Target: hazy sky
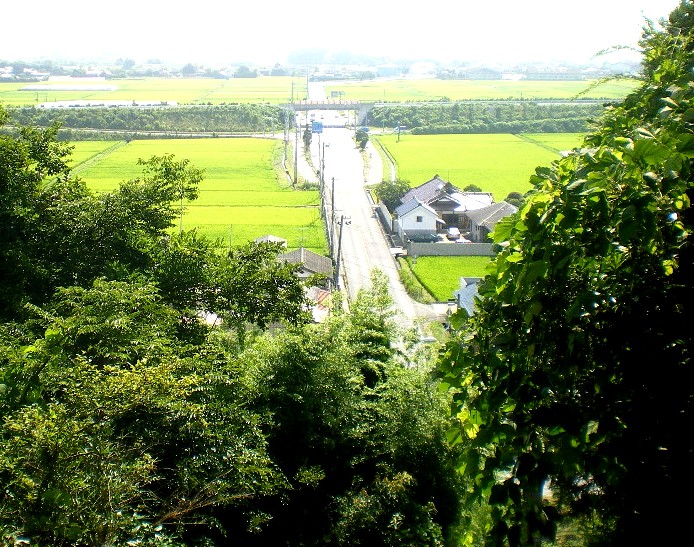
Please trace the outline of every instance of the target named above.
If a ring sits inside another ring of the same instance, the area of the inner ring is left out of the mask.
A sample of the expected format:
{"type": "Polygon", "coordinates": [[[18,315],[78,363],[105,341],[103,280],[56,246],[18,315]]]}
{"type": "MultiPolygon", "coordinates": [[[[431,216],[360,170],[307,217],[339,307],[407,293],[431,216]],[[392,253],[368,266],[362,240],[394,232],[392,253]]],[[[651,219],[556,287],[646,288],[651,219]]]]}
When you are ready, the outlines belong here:
{"type": "Polygon", "coordinates": [[[140,62],[153,58],[184,64],[223,64],[240,60],[271,64],[285,62],[289,51],[314,47],[334,51],[348,50],[399,59],[428,57],[443,60],[507,62],[547,60],[585,61],[600,50],[613,46],[636,46],[646,17],[655,21],[668,16],[679,0],[400,0],[300,0],[293,2],[274,0],[243,0],[239,2],[203,0],[181,2],[156,0],[120,0],[113,2],[34,0],[30,2],[6,2],[1,9],[3,24],[0,33],[0,60],[26,60],[66,58],[87,60],[105,56],[109,60],[128,57],[140,62]]]}

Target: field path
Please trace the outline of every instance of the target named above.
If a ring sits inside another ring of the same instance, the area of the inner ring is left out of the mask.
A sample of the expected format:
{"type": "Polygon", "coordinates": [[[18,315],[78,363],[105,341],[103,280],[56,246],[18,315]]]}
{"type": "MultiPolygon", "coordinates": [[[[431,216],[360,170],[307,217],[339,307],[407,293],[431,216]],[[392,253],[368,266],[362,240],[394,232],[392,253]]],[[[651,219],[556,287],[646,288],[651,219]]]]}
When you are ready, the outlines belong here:
{"type": "Polygon", "coordinates": [[[540,147],[552,152],[558,154],[562,151],[555,148],[531,138],[526,135],[522,134],[514,134],[514,136],[520,139],[540,147]]]}
{"type": "Polygon", "coordinates": [[[72,174],[79,174],[79,172],[83,171],[96,164],[115,151],[129,143],[126,141],[119,141],[110,147],[95,155],[80,163],[72,168],[72,174]]]}

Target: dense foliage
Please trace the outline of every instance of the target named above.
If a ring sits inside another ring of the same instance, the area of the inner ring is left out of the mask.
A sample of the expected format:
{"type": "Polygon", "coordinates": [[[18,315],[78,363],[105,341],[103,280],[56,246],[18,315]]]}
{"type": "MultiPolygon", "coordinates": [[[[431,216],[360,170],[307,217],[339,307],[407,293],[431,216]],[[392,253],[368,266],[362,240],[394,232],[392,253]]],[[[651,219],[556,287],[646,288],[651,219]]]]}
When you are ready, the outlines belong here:
{"type": "MultiPolygon", "coordinates": [[[[56,141],[57,128],[21,128],[17,134],[0,136],[0,500],[0,540],[3,544],[86,545],[455,545],[461,512],[459,479],[454,472],[455,450],[446,443],[447,398],[434,389],[430,368],[434,355],[396,328],[390,316],[391,302],[384,279],[374,274],[372,289],[361,293],[347,314],[336,300],[333,318],[321,325],[310,323],[304,284],[296,274],[299,266],[279,260],[280,244],[250,242],[219,255],[216,244],[178,226],[182,200],[194,199],[205,171],[167,154],[139,160],[143,174],[110,192],[94,194],[68,170],[70,145],[56,141]]],[[[0,124],[7,114],[0,108],[0,124]]]]}
{"type": "Polygon", "coordinates": [[[112,131],[125,138],[136,136],[140,138],[151,132],[172,134],[183,133],[261,133],[269,131],[282,131],[287,123],[287,109],[280,106],[265,104],[232,104],[219,105],[140,107],[135,106],[123,107],[97,107],[43,108],[35,107],[15,108],[11,109],[11,122],[19,126],[32,126],[47,127],[59,122],[62,129],[59,136],[63,139],[75,140],[84,139],[95,140],[104,130],[110,133],[103,136],[113,139],[112,131]]]}
{"type": "Polygon", "coordinates": [[[536,169],[534,188],[517,214],[496,226],[495,241],[503,247],[480,288],[479,312],[459,331],[440,361],[440,373],[454,397],[455,440],[464,451],[460,469],[473,480],[470,497],[490,505],[493,523],[486,542],[495,545],[538,545],[543,538],[553,538],[559,525],[568,520],[585,526],[585,545],[673,545],[688,534],[689,507],[682,496],[693,487],[691,469],[694,441],[689,432],[694,415],[694,370],[692,366],[692,213],[694,138],[692,115],[694,108],[692,19],[694,8],[690,0],[683,0],[662,31],[648,25],[643,35],[644,71],[642,86],[625,101],[606,110],[597,129],[586,137],[584,145],[546,168],[536,169]]]}
{"type": "Polygon", "coordinates": [[[377,200],[385,204],[389,211],[395,211],[396,208],[401,205],[401,199],[411,188],[409,181],[405,181],[398,179],[393,180],[382,180],[378,185],[374,186],[372,190],[377,200]]]}
{"type": "Polygon", "coordinates": [[[600,115],[604,108],[603,104],[583,103],[579,100],[556,103],[540,103],[533,101],[475,101],[443,102],[439,104],[417,105],[404,104],[374,108],[369,115],[369,123],[374,126],[391,128],[401,126],[407,127],[413,134],[516,133],[541,133],[574,132],[584,133],[589,129],[589,121],[600,115]]]}
{"type": "MultiPolygon", "coordinates": [[[[63,140],[73,140],[107,138],[146,138],[150,134],[158,135],[162,133],[180,136],[198,133],[222,134],[227,133],[262,133],[270,131],[282,131],[287,123],[293,126],[293,120],[285,107],[267,104],[230,104],[226,105],[165,106],[153,107],[81,107],[59,108],[20,107],[11,109],[11,122],[19,126],[32,126],[47,127],[59,122],[61,129],[58,136],[63,140]]],[[[369,125],[379,127],[405,126],[415,134],[557,132],[587,132],[590,122],[604,110],[605,106],[593,102],[587,103],[576,100],[557,103],[540,103],[533,101],[463,101],[424,105],[401,104],[376,108],[369,113],[369,125]]]]}

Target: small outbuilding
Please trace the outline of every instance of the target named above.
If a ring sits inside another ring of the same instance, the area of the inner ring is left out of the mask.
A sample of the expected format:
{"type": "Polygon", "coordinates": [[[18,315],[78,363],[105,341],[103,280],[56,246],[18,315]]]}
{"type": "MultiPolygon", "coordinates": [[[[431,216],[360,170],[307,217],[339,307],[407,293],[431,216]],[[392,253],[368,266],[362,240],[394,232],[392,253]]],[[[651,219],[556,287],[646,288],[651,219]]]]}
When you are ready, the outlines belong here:
{"type": "Polygon", "coordinates": [[[298,276],[302,279],[306,279],[314,275],[324,276],[327,280],[326,285],[332,279],[333,273],[333,267],[332,260],[325,256],[313,252],[307,249],[301,247],[290,252],[279,255],[277,260],[282,260],[291,264],[301,264],[301,268],[298,272],[298,276]]]}
{"type": "Polygon", "coordinates": [[[280,243],[284,249],[287,247],[287,240],[283,238],[269,234],[268,235],[262,236],[255,239],[255,243],[280,243]]]}
{"type": "Polygon", "coordinates": [[[489,236],[498,222],[503,218],[517,212],[518,208],[504,201],[501,201],[485,207],[466,212],[465,215],[469,222],[469,237],[473,242],[484,243],[489,242],[489,236]]]}

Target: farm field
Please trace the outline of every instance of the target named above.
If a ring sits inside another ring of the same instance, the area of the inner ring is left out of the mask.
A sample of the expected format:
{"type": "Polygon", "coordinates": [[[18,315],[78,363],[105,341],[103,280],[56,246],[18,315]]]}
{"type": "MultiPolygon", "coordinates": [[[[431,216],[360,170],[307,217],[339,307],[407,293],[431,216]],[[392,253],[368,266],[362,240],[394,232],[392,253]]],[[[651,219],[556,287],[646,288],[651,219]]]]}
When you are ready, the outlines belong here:
{"type": "Polygon", "coordinates": [[[419,135],[386,133],[372,136],[373,140],[382,145],[395,160],[397,168],[397,178],[408,181],[413,188],[431,179],[436,175],[462,189],[471,184],[493,194],[495,201],[504,200],[510,192],[524,193],[531,188],[530,177],[538,166],[546,166],[559,157],[559,151],[579,146],[583,134],[559,134],[525,135],[497,134],[419,135]]]}
{"type": "Polygon", "coordinates": [[[82,142],[72,143],[74,147],[71,154],[69,164],[72,169],[76,173],[83,169],[87,162],[92,161],[97,161],[99,155],[104,153],[111,148],[119,145],[119,141],[80,141],[82,142]]]}
{"type": "Polygon", "coordinates": [[[296,98],[303,99],[306,94],[306,78],[277,76],[269,77],[227,79],[207,78],[159,78],[103,79],[88,78],[76,79],[61,79],[39,82],[0,82],[0,103],[9,106],[30,106],[46,102],[65,101],[121,101],[164,102],[184,104],[261,103],[284,104],[290,102],[293,89],[296,98]]]}
{"type": "MultiPolygon", "coordinates": [[[[306,78],[302,76],[262,76],[255,78],[153,78],[103,79],[90,78],[60,79],[38,82],[0,82],[0,104],[7,106],[32,106],[46,102],[67,101],[119,101],[164,102],[183,104],[261,103],[286,104],[292,100],[304,100],[307,95],[306,78]]],[[[332,92],[340,93],[342,99],[350,101],[403,102],[453,100],[544,99],[570,99],[584,93],[583,98],[604,99],[621,99],[637,85],[624,80],[608,82],[589,88],[595,81],[449,80],[408,78],[404,79],[380,79],[356,81],[330,82],[325,84],[325,95],[330,97],[332,92]]]]}
{"type": "Polygon", "coordinates": [[[270,234],[286,239],[290,249],[302,246],[320,254],[327,253],[327,244],[320,214],[318,192],[311,190],[294,190],[278,173],[275,167],[281,157],[282,145],[280,140],[255,138],[221,139],[142,140],[94,143],[86,140],[74,143],[75,171],[93,191],[110,191],[123,181],[140,177],[143,173],[137,163],[139,158],[147,159],[155,155],[173,154],[177,160],[188,159],[191,165],[204,170],[204,179],[200,185],[199,199],[184,204],[184,212],[180,227],[187,230],[192,228],[214,240],[219,239],[222,249],[232,245],[241,245],[258,237],[270,234]]]}
{"type": "Polygon", "coordinates": [[[636,83],[624,80],[604,82],[597,85],[594,80],[572,81],[492,80],[453,80],[401,78],[399,79],[379,79],[364,81],[350,81],[327,83],[325,87],[326,96],[331,96],[332,92],[340,93],[342,99],[349,101],[388,102],[439,101],[522,99],[526,100],[543,99],[571,99],[580,95],[583,99],[620,99],[636,88],[636,83]]]}

